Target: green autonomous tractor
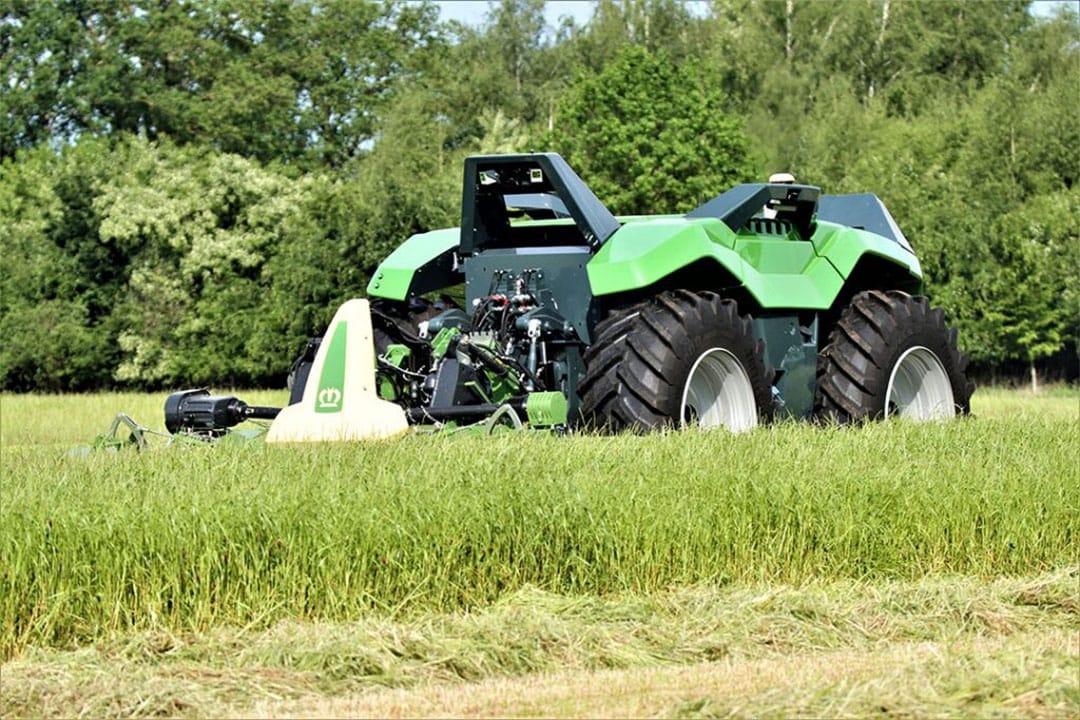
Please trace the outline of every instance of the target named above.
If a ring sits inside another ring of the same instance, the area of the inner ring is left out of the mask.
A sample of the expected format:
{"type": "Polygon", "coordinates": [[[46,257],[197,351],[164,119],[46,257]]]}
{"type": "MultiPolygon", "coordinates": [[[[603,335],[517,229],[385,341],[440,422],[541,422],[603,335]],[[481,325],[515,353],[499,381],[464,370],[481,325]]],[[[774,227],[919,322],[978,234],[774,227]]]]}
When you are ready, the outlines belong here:
{"type": "MultiPolygon", "coordinates": [[[[346,302],[322,338],[314,338],[293,366],[290,405],[277,414],[266,439],[281,442],[389,437],[416,425],[503,423],[519,426],[643,431],[691,426],[742,431],[777,417],[815,418],[843,423],[893,416],[927,420],[968,413],[973,386],[964,375],[967,363],[943,314],[920,295],[924,280],[914,251],[881,201],[872,194],[823,196],[817,187],[788,183],[738,185],[685,214],[614,217],[558,154],[472,156],[465,160],[461,227],[416,234],[390,254],[372,276],[365,299],[346,302]]],[[[275,411],[187,390],[170,397],[166,417],[170,431],[218,432],[250,415],[275,411]]]]}

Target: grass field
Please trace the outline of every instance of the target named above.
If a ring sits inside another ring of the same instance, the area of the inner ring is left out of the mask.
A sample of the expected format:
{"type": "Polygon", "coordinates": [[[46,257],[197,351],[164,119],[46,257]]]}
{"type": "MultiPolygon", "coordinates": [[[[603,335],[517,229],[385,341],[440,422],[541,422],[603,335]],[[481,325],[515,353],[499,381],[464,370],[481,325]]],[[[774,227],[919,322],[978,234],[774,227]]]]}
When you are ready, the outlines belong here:
{"type": "MultiPolygon", "coordinates": [[[[824,429],[791,422],[734,437],[714,432],[637,437],[411,437],[395,443],[316,448],[244,446],[72,455],[66,449],[90,441],[118,410],[160,424],[161,396],[0,397],[0,446],[3,463],[0,596],[1,714],[15,715],[405,715],[510,714],[727,716],[731,715],[992,714],[1057,717],[1080,713],[1080,558],[1080,392],[1059,388],[1039,394],[982,389],[974,398],[974,417],[951,423],[824,429]],[[638,687],[684,688],[657,706],[638,687]],[[745,693],[729,692],[740,671],[776,682],[745,682],[745,693]],[[791,656],[802,657],[803,680],[792,679],[791,656]],[[573,686],[593,700],[571,703],[573,686]]],[[[244,394],[255,404],[281,402],[280,393],[244,394]]]]}

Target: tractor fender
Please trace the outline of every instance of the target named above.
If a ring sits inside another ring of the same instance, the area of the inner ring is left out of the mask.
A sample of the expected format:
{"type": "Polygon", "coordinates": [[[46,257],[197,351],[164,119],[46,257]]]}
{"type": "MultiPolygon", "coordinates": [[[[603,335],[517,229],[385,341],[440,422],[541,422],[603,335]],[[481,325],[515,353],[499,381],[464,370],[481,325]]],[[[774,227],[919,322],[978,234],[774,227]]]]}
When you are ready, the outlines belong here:
{"type": "Polygon", "coordinates": [[[601,296],[636,290],[650,286],[703,258],[711,258],[735,277],[741,279],[746,273],[745,263],[731,248],[732,238],[716,237],[699,223],[689,223],[682,217],[629,222],[603,244],[586,268],[591,289],[594,295],[601,296]]]}
{"type": "Polygon", "coordinates": [[[378,267],[368,283],[367,296],[396,300],[401,300],[455,285],[463,281],[463,276],[457,267],[455,252],[459,246],[461,234],[459,228],[450,228],[413,235],[393,251],[378,267]]]}
{"type": "Polygon", "coordinates": [[[647,288],[692,265],[707,266],[710,261],[717,265],[716,289],[730,288],[732,278],[748,293],[761,308],[826,309],[842,285],[844,280],[827,260],[817,257],[811,244],[803,241],[776,240],[760,242],[738,236],[716,218],[688,222],[684,217],[627,224],[604,244],[587,268],[591,289],[598,297],[647,288]]]}
{"type": "Polygon", "coordinates": [[[819,221],[815,232],[811,240],[818,255],[827,259],[845,279],[851,275],[857,266],[871,259],[886,263],[906,272],[916,282],[921,285],[923,280],[923,274],[920,263],[905,239],[903,243],[861,228],[819,221]]]}
{"type": "Polygon", "coordinates": [[[819,223],[809,242],[792,236],[763,238],[736,234],[720,221],[711,218],[688,222],[684,217],[628,223],[604,244],[586,267],[593,295],[602,296],[643,289],[658,284],[679,271],[692,265],[715,263],[718,269],[715,290],[730,286],[732,278],[753,298],[760,308],[828,310],[840,292],[848,276],[864,255],[874,255],[896,265],[916,278],[922,277],[917,260],[896,243],[871,233],[830,223],[819,223]]]}

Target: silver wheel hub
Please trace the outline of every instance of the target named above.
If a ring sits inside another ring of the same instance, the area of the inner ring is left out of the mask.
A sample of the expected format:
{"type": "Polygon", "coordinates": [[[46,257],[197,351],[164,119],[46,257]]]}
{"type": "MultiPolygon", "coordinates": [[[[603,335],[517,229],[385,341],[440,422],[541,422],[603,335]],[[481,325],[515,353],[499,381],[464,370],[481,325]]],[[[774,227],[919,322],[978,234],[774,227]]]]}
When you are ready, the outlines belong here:
{"type": "Polygon", "coordinates": [[[949,418],[956,415],[955,401],[950,380],[939,358],[930,350],[920,345],[905,351],[896,362],[889,379],[885,400],[885,417],[896,416],[907,419],[928,420],[949,418]]]}
{"type": "Polygon", "coordinates": [[[681,408],[681,426],[695,426],[703,428],[725,427],[732,432],[741,432],[758,426],[758,415],[752,385],[744,367],[732,353],[722,348],[713,348],[702,353],[692,366],[682,393],[681,408]]]}

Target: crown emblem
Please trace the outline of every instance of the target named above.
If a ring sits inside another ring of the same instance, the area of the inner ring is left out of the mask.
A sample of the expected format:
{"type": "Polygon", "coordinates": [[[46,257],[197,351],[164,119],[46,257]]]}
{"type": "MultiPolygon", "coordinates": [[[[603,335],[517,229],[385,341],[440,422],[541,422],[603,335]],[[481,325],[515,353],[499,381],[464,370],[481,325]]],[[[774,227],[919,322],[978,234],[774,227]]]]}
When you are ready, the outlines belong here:
{"type": "Polygon", "coordinates": [[[328,387],[320,390],[317,397],[318,404],[320,409],[340,409],[342,397],[342,393],[340,389],[333,387],[328,387]]]}

